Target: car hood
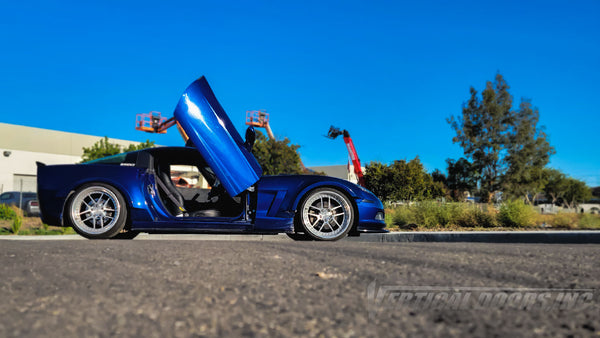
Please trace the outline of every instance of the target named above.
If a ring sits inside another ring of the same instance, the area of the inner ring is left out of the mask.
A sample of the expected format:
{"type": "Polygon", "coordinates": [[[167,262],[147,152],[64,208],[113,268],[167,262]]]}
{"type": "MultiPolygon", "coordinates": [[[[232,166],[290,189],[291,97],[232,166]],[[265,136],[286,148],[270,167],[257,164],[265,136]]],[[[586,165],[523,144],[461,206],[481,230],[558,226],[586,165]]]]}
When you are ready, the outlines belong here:
{"type": "Polygon", "coordinates": [[[235,196],[254,184],[262,176],[262,169],[257,161],[244,145],[244,141],[233,125],[231,121],[216,98],[205,77],[204,76],[190,84],[181,97],[175,109],[174,114],[176,120],[223,184],[223,186],[231,196],[235,196]]]}

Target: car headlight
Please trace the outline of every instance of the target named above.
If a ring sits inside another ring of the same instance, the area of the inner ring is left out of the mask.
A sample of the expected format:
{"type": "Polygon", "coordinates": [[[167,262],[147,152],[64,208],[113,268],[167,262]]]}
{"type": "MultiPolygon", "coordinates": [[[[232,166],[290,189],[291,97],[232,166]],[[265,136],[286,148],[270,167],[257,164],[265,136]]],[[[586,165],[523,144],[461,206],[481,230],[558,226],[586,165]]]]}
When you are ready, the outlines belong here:
{"type": "Polygon", "coordinates": [[[375,214],[375,219],[380,221],[384,221],[385,220],[385,216],[384,212],[377,212],[376,216],[375,214]]]}

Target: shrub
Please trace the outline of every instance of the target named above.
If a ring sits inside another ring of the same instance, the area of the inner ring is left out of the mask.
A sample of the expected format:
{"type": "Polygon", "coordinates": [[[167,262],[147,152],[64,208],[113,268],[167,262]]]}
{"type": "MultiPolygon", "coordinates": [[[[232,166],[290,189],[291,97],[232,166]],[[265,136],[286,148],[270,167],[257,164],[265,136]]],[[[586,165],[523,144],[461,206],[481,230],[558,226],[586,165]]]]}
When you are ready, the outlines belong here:
{"type": "Polygon", "coordinates": [[[494,227],[498,226],[496,214],[494,208],[486,208],[485,212],[482,208],[477,206],[466,206],[457,216],[456,221],[456,225],[463,227],[494,227]]]}
{"type": "Polygon", "coordinates": [[[13,210],[15,214],[12,220],[11,231],[14,234],[18,234],[22,226],[23,218],[23,214],[22,210],[16,207],[12,207],[13,210]]]}
{"type": "Polygon", "coordinates": [[[457,225],[457,219],[464,213],[467,208],[467,205],[460,203],[447,203],[439,205],[438,213],[438,221],[439,225],[445,227],[455,225],[457,225]]]}
{"type": "Polygon", "coordinates": [[[532,206],[526,205],[523,201],[519,200],[510,201],[501,205],[500,210],[498,216],[498,220],[501,225],[507,227],[525,227],[534,226],[537,218],[537,214],[532,206]]]}
{"type": "Polygon", "coordinates": [[[392,225],[399,227],[404,227],[410,224],[415,223],[415,217],[413,212],[410,206],[400,206],[393,211],[392,216],[392,225]]]}
{"type": "Polygon", "coordinates": [[[551,221],[552,222],[552,226],[557,227],[563,228],[574,229],[578,227],[579,219],[578,215],[575,213],[557,213],[553,218],[551,221]]]}
{"type": "Polygon", "coordinates": [[[439,223],[439,214],[440,206],[435,202],[427,201],[417,203],[415,206],[415,222],[420,226],[429,228],[436,227],[439,223]]]}
{"type": "Polygon", "coordinates": [[[553,214],[538,214],[536,220],[536,224],[542,226],[552,226],[555,215],[553,214]]]}
{"type": "Polygon", "coordinates": [[[493,227],[497,226],[496,215],[495,209],[486,207],[474,206],[463,203],[440,203],[432,201],[425,201],[409,206],[402,206],[391,211],[390,222],[392,226],[405,227],[413,223],[425,228],[446,227],[460,226],[463,227],[493,227]]]}
{"type": "Polygon", "coordinates": [[[445,227],[451,226],[456,224],[456,221],[460,214],[462,214],[465,208],[465,205],[458,203],[440,203],[432,201],[419,202],[419,203],[412,207],[414,215],[414,222],[421,226],[429,228],[438,227],[438,226],[445,227]]]}
{"type": "Polygon", "coordinates": [[[0,204],[0,220],[12,220],[15,216],[15,210],[8,205],[4,204],[0,204]]]}
{"type": "Polygon", "coordinates": [[[583,214],[580,219],[579,222],[579,226],[580,228],[589,229],[600,229],[600,215],[587,214],[583,214]]]}
{"type": "Polygon", "coordinates": [[[475,207],[475,218],[479,226],[484,228],[497,227],[498,225],[497,214],[494,208],[490,207],[491,208],[486,207],[486,210],[482,210],[475,207]]]}

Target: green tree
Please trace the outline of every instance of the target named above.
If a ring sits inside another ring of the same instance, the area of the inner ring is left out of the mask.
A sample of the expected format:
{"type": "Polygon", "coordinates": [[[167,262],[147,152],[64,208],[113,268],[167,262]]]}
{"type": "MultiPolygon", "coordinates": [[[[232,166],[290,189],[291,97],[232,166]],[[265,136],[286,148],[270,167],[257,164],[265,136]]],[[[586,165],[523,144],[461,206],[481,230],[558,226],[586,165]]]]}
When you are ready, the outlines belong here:
{"type": "MultiPolygon", "coordinates": [[[[116,144],[109,142],[109,138],[105,136],[104,138],[95,143],[90,147],[83,147],[82,162],[86,162],[97,159],[118,154],[123,152],[122,147],[118,144],[116,144]]],[[[131,151],[139,150],[155,146],[153,141],[146,140],[146,141],[137,145],[131,144],[125,149],[126,152],[131,151]]]]}
{"type": "Polygon", "coordinates": [[[473,166],[466,158],[461,158],[458,160],[448,159],[446,160],[447,166],[447,173],[446,184],[452,197],[457,201],[464,201],[465,197],[465,192],[470,192],[474,191],[477,185],[477,179],[478,175],[473,166]]]}
{"type": "Polygon", "coordinates": [[[155,146],[155,142],[154,141],[146,140],[147,141],[137,144],[131,144],[127,146],[124,150],[124,152],[128,152],[145,149],[147,148],[151,148],[155,146]]]}
{"type": "Polygon", "coordinates": [[[497,74],[494,82],[487,82],[486,87],[479,98],[477,91],[473,88],[470,89],[471,97],[463,107],[461,116],[452,116],[447,120],[456,133],[453,142],[459,143],[473,168],[473,172],[479,175],[475,177],[482,200],[487,201],[493,193],[502,189],[510,196],[527,196],[540,192],[542,187],[539,180],[541,170],[548,162],[554,150],[549,144],[543,127],[538,126],[539,118],[539,111],[532,108],[531,102],[524,100],[516,111],[512,109],[512,96],[508,93],[510,88],[501,74],[497,74]]]}
{"type": "Polygon", "coordinates": [[[434,182],[432,176],[427,173],[424,168],[418,157],[410,161],[402,160],[397,160],[389,165],[385,165],[378,162],[373,162],[366,165],[365,180],[367,187],[371,191],[382,200],[403,200],[407,201],[414,200],[423,200],[445,196],[445,190],[440,182],[434,182]]]}
{"type": "Polygon", "coordinates": [[[557,204],[558,200],[562,198],[566,191],[566,175],[560,171],[556,169],[548,168],[543,168],[543,178],[545,182],[543,190],[546,195],[547,196],[552,198],[552,204],[557,204]]]}
{"type": "Polygon", "coordinates": [[[436,168],[431,174],[432,178],[434,182],[440,182],[444,184],[445,185],[447,184],[447,180],[446,176],[441,170],[436,168]]]}
{"type": "Polygon", "coordinates": [[[379,162],[369,162],[365,167],[365,171],[364,175],[365,183],[366,187],[372,192],[379,198],[384,201],[389,200],[392,193],[394,187],[391,183],[391,172],[388,166],[379,162]]]}
{"type": "Polygon", "coordinates": [[[494,83],[488,81],[480,99],[477,90],[471,87],[469,100],[463,107],[461,116],[451,116],[447,121],[455,131],[456,135],[453,139],[453,143],[459,143],[463,149],[465,156],[470,159],[473,166],[480,175],[478,179],[482,199],[487,200],[488,194],[497,191],[500,186],[500,178],[506,169],[502,166],[501,153],[506,143],[509,127],[512,123],[512,98],[508,91],[509,87],[502,75],[497,74],[494,83]]]}
{"type": "Polygon", "coordinates": [[[595,198],[596,197],[600,198],[600,187],[595,187],[593,188],[592,189],[592,194],[595,198]]]}
{"type": "Polygon", "coordinates": [[[256,140],[252,152],[255,157],[263,169],[263,175],[294,174],[298,174],[302,173],[302,169],[300,157],[297,151],[300,146],[298,145],[290,144],[290,140],[287,138],[280,140],[267,139],[261,131],[256,131],[256,140]]]}
{"type": "Polygon", "coordinates": [[[573,209],[577,206],[578,203],[584,202],[592,198],[592,191],[584,182],[567,176],[559,170],[555,169],[545,168],[543,171],[543,179],[545,183],[543,190],[546,195],[552,197],[552,203],[554,204],[562,202],[563,206],[573,209]]]}
{"type": "Polygon", "coordinates": [[[519,110],[513,115],[515,116],[512,130],[508,137],[507,150],[507,154],[504,159],[507,164],[508,168],[502,180],[503,192],[510,198],[523,197],[531,204],[530,197],[531,195],[534,201],[540,192],[541,193],[545,185],[544,174],[544,168],[548,163],[551,155],[555,153],[554,148],[550,146],[543,127],[538,128],[539,116],[539,112],[537,108],[532,108],[531,103],[526,100],[520,104],[519,110]]]}
{"type": "Polygon", "coordinates": [[[566,179],[564,184],[565,190],[563,197],[566,206],[571,209],[575,209],[579,203],[585,202],[591,198],[592,194],[591,189],[587,186],[585,182],[570,177],[566,179]]]}
{"type": "Polygon", "coordinates": [[[433,195],[440,197],[442,196],[446,198],[451,197],[450,191],[447,185],[447,178],[445,174],[441,170],[436,168],[430,175],[433,181],[433,195]]]}

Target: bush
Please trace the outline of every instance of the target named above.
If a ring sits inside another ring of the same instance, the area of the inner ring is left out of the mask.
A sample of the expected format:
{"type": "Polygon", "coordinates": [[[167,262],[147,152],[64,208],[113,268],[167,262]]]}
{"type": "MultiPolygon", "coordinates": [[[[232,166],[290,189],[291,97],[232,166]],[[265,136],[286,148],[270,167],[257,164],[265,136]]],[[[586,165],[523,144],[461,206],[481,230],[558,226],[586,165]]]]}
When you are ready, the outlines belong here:
{"type": "Polygon", "coordinates": [[[548,214],[540,214],[531,206],[521,201],[510,201],[502,205],[498,211],[491,205],[473,205],[465,203],[440,203],[432,201],[425,201],[409,205],[405,205],[386,211],[386,221],[389,227],[413,228],[413,223],[422,228],[436,228],[440,227],[449,228],[457,227],[470,228],[489,228],[501,226],[511,228],[531,227],[544,224],[551,227],[574,229],[580,228],[585,229],[600,229],[600,215],[568,213],[548,214]]]}
{"type": "Polygon", "coordinates": [[[407,225],[415,223],[415,218],[414,213],[410,206],[401,206],[397,208],[392,212],[392,225],[398,227],[406,227],[407,225]]]}
{"type": "Polygon", "coordinates": [[[527,227],[534,226],[537,218],[537,214],[533,207],[529,205],[526,205],[523,201],[519,200],[510,201],[501,205],[500,210],[498,216],[498,220],[501,225],[505,227],[527,227]]]}
{"type": "Polygon", "coordinates": [[[555,216],[554,214],[539,214],[537,215],[536,224],[541,226],[544,227],[548,227],[553,225],[553,221],[555,216]]]}
{"type": "Polygon", "coordinates": [[[553,218],[551,222],[552,226],[555,227],[573,229],[577,228],[579,223],[579,218],[577,214],[575,213],[557,213],[553,218]]]}
{"type": "Polygon", "coordinates": [[[495,209],[486,207],[474,206],[463,203],[441,203],[430,201],[425,201],[409,206],[401,206],[392,211],[390,225],[402,228],[414,223],[421,227],[429,228],[461,226],[462,227],[496,227],[497,225],[495,209]]]}
{"type": "Polygon", "coordinates": [[[485,227],[485,228],[498,226],[498,224],[495,209],[486,207],[485,211],[481,208],[474,205],[465,207],[457,216],[455,221],[457,226],[464,227],[485,227]]]}
{"type": "Polygon", "coordinates": [[[600,229],[600,215],[587,214],[583,214],[579,220],[579,224],[580,228],[589,229],[600,229]]]}
{"type": "Polygon", "coordinates": [[[431,228],[438,226],[439,222],[440,206],[435,202],[427,201],[417,203],[415,206],[415,222],[420,226],[431,228]]]}
{"type": "Polygon", "coordinates": [[[12,208],[15,214],[12,220],[11,231],[14,234],[18,234],[22,226],[23,218],[23,214],[22,210],[18,208],[13,206],[12,208]]]}
{"type": "Polygon", "coordinates": [[[444,227],[452,226],[457,224],[457,219],[466,211],[467,205],[460,203],[444,203],[442,204],[436,204],[437,208],[436,207],[437,221],[438,225],[444,227]]]}
{"type": "Polygon", "coordinates": [[[15,216],[15,210],[8,205],[4,204],[0,204],[0,220],[12,220],[15,216]]]}

